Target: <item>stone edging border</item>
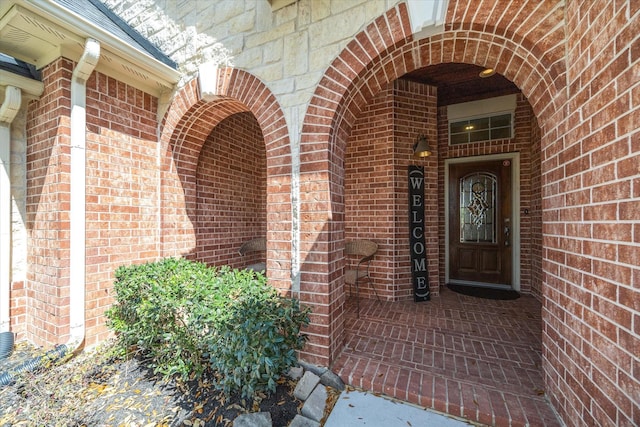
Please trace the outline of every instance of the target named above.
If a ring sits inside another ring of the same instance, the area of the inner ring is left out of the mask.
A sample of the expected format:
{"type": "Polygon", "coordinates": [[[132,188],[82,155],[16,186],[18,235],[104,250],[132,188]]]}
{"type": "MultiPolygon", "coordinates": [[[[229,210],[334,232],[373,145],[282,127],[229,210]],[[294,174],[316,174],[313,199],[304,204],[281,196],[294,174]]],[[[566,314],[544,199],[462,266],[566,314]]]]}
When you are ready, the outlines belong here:
{"type": "MultiPolygon", "coordinates": [[[[320,427],[326,415],[328,402],[335,402],[329,396],[331,389],[336,390],[336,394],[344,390],[345,386],[340,377],[327,368],[310,364],[300,361],[298,366],[290,368],[286,375],[293,380],[299,380],[292,395],[304,402],[301,413],[296,415],[288,427],[320,427]]],[[[271,414],[266,411],[239,415],[233,422],[233,427],[272,427],[271,414]]]]}

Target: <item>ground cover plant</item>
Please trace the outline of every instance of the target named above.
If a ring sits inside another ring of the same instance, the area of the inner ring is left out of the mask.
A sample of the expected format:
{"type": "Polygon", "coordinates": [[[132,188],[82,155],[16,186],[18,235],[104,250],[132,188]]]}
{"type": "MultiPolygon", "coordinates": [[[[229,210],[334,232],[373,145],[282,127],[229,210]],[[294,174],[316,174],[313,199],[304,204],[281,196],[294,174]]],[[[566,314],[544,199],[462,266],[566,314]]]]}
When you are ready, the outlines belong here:
{"type": "MultiPolygon", "coordinates": [[[[270,412],[275,426],[287,426],[300,411],[303,403],[292,395],[297,382],[283,376],[278,379],[276,391],[270,394],[258,393],[251,399],[242,399],[238,393],[230,394],[217,390],[207,371],[197,380],[182,381],[179,377],[166,378],[160,374],[155,374],[138,358],[121,358],[112,356],[113,342],[108,342],[90,351],[86,351],[75,357],[49,364],[36,371],[21,374],[12,385],[0,387],[0,426],[69,426],[104,427],[135,426],[156,427],[193,426],[197,427],[230,426],[238,415],[249,412],[270,412]]],[[[40,351],[20,343],[11,357],[18,353],[40,351]]]]}

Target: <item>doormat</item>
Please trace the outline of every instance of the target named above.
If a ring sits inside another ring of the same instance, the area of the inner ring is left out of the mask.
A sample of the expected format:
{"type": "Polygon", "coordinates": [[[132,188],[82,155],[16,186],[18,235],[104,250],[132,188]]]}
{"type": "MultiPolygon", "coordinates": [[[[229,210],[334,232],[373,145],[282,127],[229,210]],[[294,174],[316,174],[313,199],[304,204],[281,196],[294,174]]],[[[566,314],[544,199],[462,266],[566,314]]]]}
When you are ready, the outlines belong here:
{"type": "Polygon", "coordinates": [[[454,292],[470,296],[487,299],[502,300],[513,300],[519,298],[520,294],[516,291],[512,290],[498,289],[482,287],[462,285],[452,284],[447,284],[447,287],[454,292]]]}

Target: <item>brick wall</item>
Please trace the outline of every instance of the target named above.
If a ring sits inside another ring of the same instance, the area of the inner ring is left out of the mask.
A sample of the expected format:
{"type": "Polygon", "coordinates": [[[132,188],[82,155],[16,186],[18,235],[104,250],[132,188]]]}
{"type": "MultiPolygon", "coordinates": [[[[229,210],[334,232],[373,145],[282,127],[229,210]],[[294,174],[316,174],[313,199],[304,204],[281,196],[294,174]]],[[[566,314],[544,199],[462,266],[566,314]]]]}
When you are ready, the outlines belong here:
{"type": "MultiPolygon", "coordinates": [[[[159,250],[172,254],[195,249],[191,220],[198,217],[195,171],[199,150],[217,122],[213,116],[251,110],[263,130],[267,154],[267,188],[271,261],[279,269],[275,281],[285,288],[290,280],[290,253],[300,254],[302,268],[295,280],[300,280],[302,300],[314,308],[311,343],[303,354],[326,365],[341,347],[342,321],[338,281],[343,263],[335,255],[345,234],[342,166],[349,133],[361,111],[386,84],[419,67],[446,62],[464,62],[492,66],[519,86],[532,106],[527,114],[520,99],[518,119],[530,140],[528,181],[521,182],[533,216],[542,209],[542,221],[534,216],[522,229],[529,232],[526,288],[544,299],[543,354],[547,393],[568,425],[635,425],[640,419],[638,344],[640,337],[638,224],[640,151],[639,142],[638,28],[640,3],[628,1],[527,1],[505,9],[502,2],[476,0],[472,2],[450,1],[444,32],[418,42],[410,37],[409,19],[403,2],[384,13],[384,2],[362,2],[347,10],[332,12],[326,2],[296,2],[304,5],[317,4],[324,10],[286,8],[273,15],[250,10],[259,25],[240,36],[231,33],[225,42],[237,47],[245,71],[223,95],[238,102],[199,104],[194,87],[187,84],[185,92],[197,100],[186,104],[177,116],[168,116],[159,147],[156,143],[153,100],[140,111],[126,106],[135,103],[124,86],[104,95],[106,115],[91,125],[88,154],[92,162],[104,161],[110,185],[102,186],[92,170],[91,209],[91,263],[87,266],[92,283],[93,320],[108,300],[105,290],[113,267],[120,261],[109,245],[131,246],[130,259],[145,260],[159,250]],[[292,165],[288,132],[278,102],[302,113],[292,118],[294,142],[300,136],[300,193],[300,240],[292,252],[288,240],[294,227],[290,205],[292,165]],[[143,166],[137,167],[135,186],[117,164],[119,156],[162,160],[163,183],[143,166]],[[125,219],[156,238],[156,245],[128,234],[118,222],[125,219]],[[303,25],[313,45],[297,44],[296,24],[303,25]],[[327,31],[338,20],[357,23],[343,33],[327,31]],[[296,53],[298,45],[308,55],[293,63],[279,43],[296,53]],[[142,204],[133,206],[123,199],[135,196],[136,187],[143,189],[142,204]],[[101,160],[103,145],[117,147],[112,160],[101,160]],[[113,208],[99,204],[100,197],[113,191],[113,208]],[[142,132],[125,120],[132,115],[145,126],[142,132]],[[261,76],[265,83],[256,84],[250,73],[261,76]]],[[[45,94],[30,107],[28,119],[27,183],[28,273],[24,284],[27,337],[39,344],[64,339],[68,315],[69,85],[72,63],[62,58],[45,67],[45,94]]],[[[443,177],[443,160],[455,156],[524,150],[523,141],[450,150],[441,143],[437,176],[443,177]]],[[[104,330],[97,319],[91,333],[96,337],[104,330]]],[[[193,13],[179,19],[179,27],[199,14],[193,13]]],[[[223,28],[214,24],[207,35],[223,28]]],[[[444,271],[441,247],[439,271],[444,271]]],[[[395,182],[401,183],[399,167],[395,182]]]]}
{"type": "MultiPolygon", "coordinates": [[[[112,301],[113,272],[120,265],[155,260],[159,253],[158,150],[156,139],[156,98],[99,73],[93,73],[87,82],[86,215],[86,345],[92,345],[108,337],[103,314],[112,301]]],[[[38,344],[51,345],[65,341],[69,331],[69,260],[70,161],[70,80],[74,64],[68,60],[61,58],[43,69],[45,92],[39,101],[32,103],[29,108],[27,166],[27,223],[29,239],[28,261],[29,267],[26,284],[26,310],[27,338],[38,344]]]]}
{"type": "Polygon", "coordinates": [[[195,228],[197,237],[195,253],[195,259],[214,265],[222,265],[227,264],[238,269],[255,262],[264,261],[264,253],[251,254],[241,257],[237,251],[244,241],[257,237],[266,237],[267,232],[266,217],[266,160],[263,136],[255,119],[250,113],[239,113],[230,116],[219,123],[206,140],[200,154],[196,175],[198,204],[195,228]]]}
{"type": "MultiPolygon", "coordinates": [[[[392,299],[411,299],[411,288],[408,247],[406,166],[415,162],[410,155],[417,133],[427,133],[435,141],[435,121],[429,127],[430,109],[436,111],[435,89],[402,80],[396,80],[391,87],[380,92],[364,109],[355,123],[347,144],[345,158],[345,240],[368,237],[382,244],[373,264],[373,277],[378,290],[382,287],[381,296],[392,299]]],[[[444,191],[444,159],[448,158],[514,152],[520,152],[521,168],[521,291],[540,295],[541,274],[539,258],[541,238],[539,233],[541,220],[539,155],[535,157],[531,153],[540,143],[540,132],[529,102],[520,94],[515,113],[515,132],[513,140],[487,142],[449,147],[446,108],[441,108],[438,117],[440,152],[426,160],[427,187],[425,193],[427,200],[427,224],[434,224],[427,234],[428,259],[430,263],[430,282],[432,292],[437,293],[439,284],[444,282],[444,191]],[[539,259],[534,266],[535,253],[539,259]]],[[[364,297],[375,297],[365,286],[364,297]]]]}
{"type": "Polygon", "coordinates": [[[104,311],[112,304],[113,273],[119,266],[146,262],[156,260],[159,255],[159,172],[157,168],[159,155],[156,132],[157,98],[105,75],[94,72],[87,82],[86,221],[86,345],[92,345],[105,339],[109,332],[104,324],[104,311]]]}
{"type": "Polygon", "coordinates": [[[543,293],[542,289],[543,285],[542,256],[542,210],[541,147],[541,130],[533,113],[530,118],[532,122],[530,126],[531,132],[531,175],[530,180],[531,196],[529,200],[529,207],[531,222],[530,226],[531,228],[531,292],[539,301],[543,301],[543,293]]]}
{"type": "MultiPolygon", "coordinates": [[[[348,141],[345,156],[345,240],[362,239],[372,240],[378,244],[378,251],[371,265],[371,273],[373,284],[382,299],[393,299],[395,295],[394,288],[396,284],[393,267],[394,255],[394,177],[394,92],[392,86],[377,95],[362,112],[360,119],[356,122],[348,141]]],[[[374,298],[373,291],[367,285],[359,287],[362,298],[374,298]]],[[[344,292],[351,292],[346,284],[344,292]]]]}
{"type": "MultiPolygon", "coordinates": [[[[235,119],[222,127],[227,144],[234,144],[235,133],[246,136],[247,145],[239,146],[243,153],[252,152],[242,162],[252,161],[249,157],[265,158],[255,165],[258,169],[251,172],[264,186],[260,194],[264,197],[265,209],[260,220],[269,221],[270,226],[266,232],[267,242],[267,272],[270,284],[286,293],[292,291],[291,268],[292,240],[291,167],[290,148],[284,117],[273,95],[258,79],[242,70],[223,68],[218,70],[217,78],[219,95],[213,102],[201,100],[197,81],[192,81],[177,94],[166,116],[161,129],[160,142],[163,151],[160,168],[162,177],[161,204],[162,237],[161,235],[162,256],[184,255],[194,256],[198,239],[195,228],[199,217],[206,215],[199,205],[198,191],[198,164],[205,165],[200,159],[202,148],[208,139],[217,136],[217,126],[229,117],[239,113],[252,113],[240,121],[235,119]]],[[[260,226],[256,225],[243,231],[245,235],[235,239],[240,242],[245,236],[259,234],[260,226]]],[[[225,165],[228,171],[235,167],[250,172],[241,165],[225,165]]]]}
{"type": "MultiPolygon", "coordinates": [[[[407,172],[408,164],[425,165],[425,234],[431,291],[438,293],[437,268],[438,251],[437,240],[436,156],[423,160],[413,160],[413,145],[418,135],[423,133],[435,141],[436,123],[436,97],[435,88],[403,80],[397,80],[382,91],[365,107],[356,121],[348,141],[345,157],[345,239],[369,239],[378,243],[379,248],[371,266],[371,277],[381,299],[396,300],[413,299],[409,245],[408,181],[407,172]]],[[[373,292],[367,285],[360,289],[363,298],[375,298],[373,292]]]]}
{"type": "Polygon", "coordinates": [[[438,260],[439,256],[438,239],[438,195],[437,166],[439,155],[435,149],[435,142],[437,138],[437,88],[405,80],[395,80],[394,85],[395,106],[394,131],[396,140],[394,164],[395,210],[395,255],[394,266],[396,278],[397,299],[413,299],[414,292],[411,272],[409,240],[409,208],[408,165],[424,166],[424,201],[426,258],[430,291],[436,296],[439,291],[439,281],[438,260]],[[413,158],[413,147],[419,134],[424,134],[434,150],[433,154],[427,158],[417,159],[413,158]]]}
{"type": "Polygon", "coordinates": [[[69,189],[70,157],[69,123],[70,111],[70,84],[73,62],[62,58],[47,66],[43,71],[44,92],[39,100],[30,104],[27,122],[27,198],[26,202],[28,243],[28,270],[25,284],[26,330],[25,338],[39,345],[50,345],[64,341],[69,331],[68,325],[69,245],[69,218],[68,213],[70,200],[69,189]]]}
{"type": "Polygon", "coordinates": [[[568,426],[595,425],[640,425],[640,249],[640,148],[638,126],[640,122],[640,54],[638,34],[640,3],[635,1],[604,1],[567,1],[566,13],[568,96],[566,116],[543,136],[542,153],[544,222],[543,227],[544,310],[543,349],[547,387],[552,402],[568,426]]]}

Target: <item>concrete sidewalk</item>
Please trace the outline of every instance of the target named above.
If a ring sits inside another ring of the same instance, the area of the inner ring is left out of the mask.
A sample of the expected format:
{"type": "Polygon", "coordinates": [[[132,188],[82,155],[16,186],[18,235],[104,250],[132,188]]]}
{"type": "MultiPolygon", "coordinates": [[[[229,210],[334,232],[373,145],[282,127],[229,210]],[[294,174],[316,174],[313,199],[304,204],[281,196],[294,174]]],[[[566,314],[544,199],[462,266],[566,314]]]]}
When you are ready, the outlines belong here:
{"type": "Polygon", "coordinates": [[[460,427],[477,425],[428,410],[422,409],[413,405],[360,391],[349,391],[345,390],[340,395],[324,425],[326,427],[347,427],[358,426],[381,427],[460,427]]]}

